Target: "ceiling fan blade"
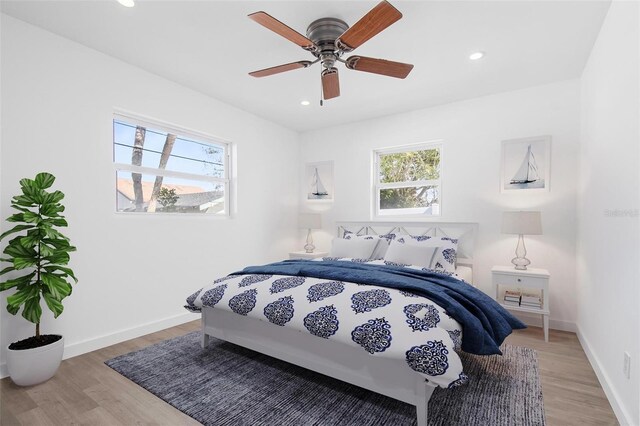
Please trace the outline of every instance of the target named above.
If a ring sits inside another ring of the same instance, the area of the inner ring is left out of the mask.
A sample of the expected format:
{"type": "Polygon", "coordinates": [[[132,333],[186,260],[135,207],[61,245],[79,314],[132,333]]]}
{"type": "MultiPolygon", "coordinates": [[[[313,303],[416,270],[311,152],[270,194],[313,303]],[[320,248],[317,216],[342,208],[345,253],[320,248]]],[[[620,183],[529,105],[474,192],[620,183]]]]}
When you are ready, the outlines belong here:
{"type": "Polygon", "coordinates": [[[299,61],[297,62],[290,63],[259,70],[248,74],[254,77],[264,77],[296,69],[309,67],[313,63],[309,61],[299,61]]]}
{"type": "Polygon", "coordinates": [[[312,51],[316,49],[316,47],[313,42],[290,27],[262,11],[249,14],[248,17],[259,24],[276,33],[305,49],[312,51]]]}
{"type": "Polygon", "coordinates": [[[346,51],[350,51],[355,49],[397,21],[402,18],[402,15],[396,8],[386,1],[382,1],[340,36],[336,41],[336,45],[340,48],[346,51]]]}
{"type": "Polygon", "coordinates": [[[323,71],[322,76],[323,97],[326,100],[334,98],[340,96],[340,92],[338,72],[337,68],[331,68],[331,69],[323,71]]]}
{"type": "Polygon", "coordinates": [[[410,73],[414,66],[415,65],[403,63],[361,56],[351,56],[346,61],[346,67],[349,69],[384,75],[392,77],[404,79],[410,73]]]}

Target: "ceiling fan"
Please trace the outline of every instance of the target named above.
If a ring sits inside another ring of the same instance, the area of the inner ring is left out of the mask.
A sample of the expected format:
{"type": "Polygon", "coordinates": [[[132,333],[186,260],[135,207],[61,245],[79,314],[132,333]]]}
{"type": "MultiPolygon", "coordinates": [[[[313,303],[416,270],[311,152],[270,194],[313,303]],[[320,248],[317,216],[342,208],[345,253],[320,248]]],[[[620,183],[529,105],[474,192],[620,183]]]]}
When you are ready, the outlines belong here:
{"type": "Polygon", "coordinates": [[[412,69],[414,65],[355,55],[343,60],[342,55],[355,49],[403,17],[402,14],[387,1],[382,1],[351,27],[340,19],[328,17],[319,19],[311,23],[307,28],[306,37],[266,13],[261,11],[248,15],[250,19],[294,43],[313,54],[316,59],[312,61],[304,60],[267,68],[249,73],[252,77],[264,77],[283,72],[301,68],[306,68],[318,62],[322,65],[321,78],[324,99],[331,99],[340,96],[338,70],[335,66],[337,61],[345,64],[347,69],[367,72],[404,79],[412,69]]]}

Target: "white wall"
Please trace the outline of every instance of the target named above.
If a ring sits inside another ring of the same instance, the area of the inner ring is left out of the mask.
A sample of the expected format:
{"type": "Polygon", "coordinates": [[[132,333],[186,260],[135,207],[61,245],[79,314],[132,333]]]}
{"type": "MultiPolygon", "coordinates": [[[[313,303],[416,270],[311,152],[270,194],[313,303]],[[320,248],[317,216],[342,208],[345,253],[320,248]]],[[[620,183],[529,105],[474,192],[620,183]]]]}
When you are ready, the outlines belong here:
{"type": "Polygon", "coordinates": [[[579,336],[621,423],[636,425],[640,424],[640,354],[639,343],[640,317],[638,313],[640,305],[640,228],[638,212],[640,205],[640,184],[639,77],[639,8],[637,2],[623,2],[613,1],[581,79],[581,137],[578,215],[578,320],[579,336]],[[629,351],[632,356],[631,380],[623,375],[623,351],[629,351]]]}
{"type": "MultiPolygon", "coordinates": [[[[490,270],[493,265],[509,265],[517,243],[517,236],[500,234],[501,215],[504,210],[521,209],[540,209],[542,213],[544,235],[525,237],[532,266],[547,268],[551,274],[551,327],[572,329],[576,316],[575,293],[575,247],[576,183],[579,134],[579,81],[572,80],[554,84],[484,97],[348,125],[302,134],[302,161],[335,160],[335,204],[319,206],[328,209],[325,218],[325,234],[317,235],[318,247],[328,249],[330,236],[335,233],[332,222],[347,220],[370,220],[371,196],[371,153],[373,149],[439,139],[443,139],[442,210],[440,221],[479,222],[479,231],[475,254],[475,281],[480,288],[489,292],[491,279],[490,270]],[[534,194],[525,192],[501,194],[499,182],[502,140],[541,135],[552,135],[551,192],[534,194]]],[[[308,204],[306,208],[317,208],[318,204],[308,204]]]]}
{"type": "MultiPolygon", "coordinates": [[[[49,171],[58,177],[55,187],[66,193],[65,203],[69,227],[66,232],[78,249],[72,256],[72,265],[80,281],[65,303],[65,311],[55,322],[48,313],[43,318],[43,333],[64,333],[67,345],[66,356],[197,317],[181,308],[187,295],[216,277],[247,265],[283,259],[293,246],[299,232],[296,227],[299,159],[298,134],[87,48],[2,14],[2,141],[0,213],[3,219],[10,214],[10,198],[19,191],[18,179],[32,177],[39,171],[49,171]],[[114,213],[115,177],[112,165],[112,114],[114,106],[230,140],[237,146],[237,215],[228,220],[205,217],[131,216],[114,213]]],[[[4,293],[1,303],[2,337],[2,360],[7,343],[33,335],[33,326],[20,317],[14,318],[5,311],[4,293]]]]}

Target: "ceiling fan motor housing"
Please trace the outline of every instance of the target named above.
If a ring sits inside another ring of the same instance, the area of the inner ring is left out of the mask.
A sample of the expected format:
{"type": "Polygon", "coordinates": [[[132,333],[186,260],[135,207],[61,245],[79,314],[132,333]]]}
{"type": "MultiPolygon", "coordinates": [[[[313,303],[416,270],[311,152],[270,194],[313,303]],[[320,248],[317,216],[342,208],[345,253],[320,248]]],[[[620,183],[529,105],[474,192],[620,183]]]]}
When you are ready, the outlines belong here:
{"type": "Polygon", "coordinates": [[[318,51],[313,53],[320,59],[323,66],[328,70],[332,69],[336,60],[342,53],[336,47],[335,42],[349,27],[347,23],[337,18],[326,17],[314,21],[307,27],[307,37],[318,47],[318,51]]]}

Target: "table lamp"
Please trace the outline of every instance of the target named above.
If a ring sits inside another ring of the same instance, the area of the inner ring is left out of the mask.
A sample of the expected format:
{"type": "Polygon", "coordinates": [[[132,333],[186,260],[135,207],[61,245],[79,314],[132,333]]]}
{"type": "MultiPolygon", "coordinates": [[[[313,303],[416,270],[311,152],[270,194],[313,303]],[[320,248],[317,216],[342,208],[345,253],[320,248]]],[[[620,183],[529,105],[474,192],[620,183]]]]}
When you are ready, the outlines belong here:
{"type": "Polygon", "coordinates": [[[298,222],[299,222],[299,228],[304,229],[308,229],[306,243],[304,247],[306,253],[313,253],[315,247],[313,244],[312,229],[321,229],[321,214],[300,214],[298,222]]]}
{"type": "Polygon", "coordinates": [[[541,212],[537,211],[512,211],[510,212],[503,212],[502,225],[501,232],[505,234],[518,234],[518,243],[516,249],[516,257],[511,260],[517,270],[526,270],[528,265],[530,265],[530,260],[526,258],[527,251],[524,242],[524,235],[542,235],[541,212]]]}

